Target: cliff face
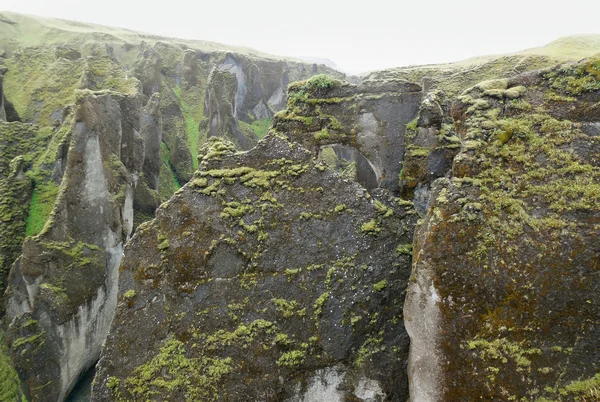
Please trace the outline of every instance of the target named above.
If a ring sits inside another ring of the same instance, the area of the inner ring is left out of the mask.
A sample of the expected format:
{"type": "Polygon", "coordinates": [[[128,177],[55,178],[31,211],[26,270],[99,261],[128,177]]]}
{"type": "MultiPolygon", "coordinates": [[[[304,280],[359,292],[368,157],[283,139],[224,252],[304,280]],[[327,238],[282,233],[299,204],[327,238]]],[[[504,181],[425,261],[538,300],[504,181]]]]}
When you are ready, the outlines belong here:
{"type": "Polygon", "coordinates": [[[203,42],[159,38],[116,29],[1,13],[0,28],[0,291],[5,295],[0,309],[4,345],[0,346],[0,400],[62,401],[82,373],[100,358],[92,400],[164,400],[405,401],[409,395],[412,401],[522,400],[551,401],[597,399],[600,314],[596,305],[600,218],[600,62],[599,58],[523,73],[573,56],[550,56],[535,51],[441,66],[416,67],[374,73],[356,85],[340,81],[341,75],[327,68],[203,42]]]}
{"type": "Polygon", "coordinates": [[[574,65],[566,65],[518,76],[512,79],[483,82],[465,92],[452,106],[452,116],[461,139],[460,153],[454,158],[451,178],[435,182],[428,215],[416,232],[413,273],[405,307],[407,329],[411,337],[409,371],[412,399],[422,401],[492,400],[585,400],[593,397],[598,378],[600,312],[593,300],[600,286],[597,276],[599,249],[597,244],[600,188],[600,147],[598,131],[600,88],[600,62],[593,58],[574,65]]]}
{"type": "Polygon", "coordinates": [[[15,262],[11,272],[7,294],[7,321],[10,325],[6,334],[13,360],[22,380],[26,396],[32,400],[63,400],[80,375],[97,360],[113,316],[116,300],[118,269],[122,255],[123,246],[133,228],[133,208],[136,177],[142,170],[144,160],[143,131],[139,132],[141,107],[139,96],[113,93],[98,93],[82,91],[78,96],[74,111],[63,179],[51,217],[39,235],[25,240],[21,257],[15,262]]]}
{"type": "Polygon", "coordinates": [[[410,254],[402,250],[410,243],[416,215],[410,206],[383,194],[373,199],[363,188],[312,160],[310,152],[271,133],[248,153],[235,153],[231,142],[213,141],[204,149],[201,166],[192,181],[159,209],[156,220],[140,227],[125,252],[120,274],[117,312],[100,362],[93,391],[93,400],[222,400],[280,400],[301,401],[332,400],[406,400],[407,394],[406,360],[408,343],[402,320],[402,296],[410,271],[410,254]]]}
{"type": "MultiPolygon", "coordinates": [[[[89,60],[110,59],[114,64],[92,62],[85,78],[97,87],[109,87],[115,84],[113,77],[133,75],[140,80],[145,103],[153,94],[160,93],[160,110],[163,128],[160,144],[161,165],[158,187],[156,197],[159,201],[166,201],[173,193],[190,179],[197,167],[197,149],[211,136],[222,136],[231,140],[241,149],[249,149],[265,134],[273,114],[284,106],[289,82],[306,78],[319,73],[328,73],[339,78],[343,75],[325,66],[286,60],[249,49],[237,48],[206,42],[163,38],[100,26],[2,13],[0,20],[0,48],[3,52],[2,62],[8,69],[4,84],[6,100],[14,120],[20,117],[22,121],[52,127],[60,124],[67,106],[74,102],[74,91],[89,60]],[[231,75],[235,90],[228,92],[222,89],[220,75],[231,75]],[[20,43],[26,34],[30,40],[26,44],[20,43]],[[52,38],[52,45],[48,45],[48,38],[52,38]]],[[[150,207],[140,211],[136,209],[136,223],[151,218],[150,207]]]]}

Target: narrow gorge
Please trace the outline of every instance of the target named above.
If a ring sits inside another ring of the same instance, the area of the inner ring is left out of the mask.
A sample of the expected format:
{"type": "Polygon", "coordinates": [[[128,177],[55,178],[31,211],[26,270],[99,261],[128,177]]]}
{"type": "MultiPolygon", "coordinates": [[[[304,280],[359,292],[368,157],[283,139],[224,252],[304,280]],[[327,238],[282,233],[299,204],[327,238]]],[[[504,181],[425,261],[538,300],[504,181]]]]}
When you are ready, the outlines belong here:
{"type": "Polygon", "coordinates": [[[600,65],[598,36],[562,39],[543,48],[450,64],[395,68],[352,77],[322,65],[209,42],[164,38],[121,29],[1,12],[0,17],[0,267],[0,401],[65,401],[84,376],[90,401],[415,401],[600,401],[600,309],[594,304],[600,288],[600,65]]]}

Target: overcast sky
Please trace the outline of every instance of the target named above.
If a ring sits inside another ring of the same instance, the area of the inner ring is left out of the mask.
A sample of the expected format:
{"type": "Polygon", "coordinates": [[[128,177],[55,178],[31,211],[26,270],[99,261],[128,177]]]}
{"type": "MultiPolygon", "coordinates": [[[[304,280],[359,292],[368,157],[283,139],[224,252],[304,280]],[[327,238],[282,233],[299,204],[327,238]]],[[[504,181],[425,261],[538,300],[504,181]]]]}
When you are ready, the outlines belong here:
{"type": "Polygon", "coordinates": [[[499,1],[445,0],[395,0],[340,1],[320,0],[210,0],[169,0],[165,1],[109,0],[94,1],[78,0],[0,0],[0,9],[37,15],[89,22],[132,29],[161,35],[247,46],[269,53],[291,56],[311,56],[331,59],[344,71],[354,73],[399,66],[455,61],[480,55],[510,52],[543,45],[559,37],[579,33],[600,33],[599,15],[600,3],[596,0],[503,0],[499,1]]]}

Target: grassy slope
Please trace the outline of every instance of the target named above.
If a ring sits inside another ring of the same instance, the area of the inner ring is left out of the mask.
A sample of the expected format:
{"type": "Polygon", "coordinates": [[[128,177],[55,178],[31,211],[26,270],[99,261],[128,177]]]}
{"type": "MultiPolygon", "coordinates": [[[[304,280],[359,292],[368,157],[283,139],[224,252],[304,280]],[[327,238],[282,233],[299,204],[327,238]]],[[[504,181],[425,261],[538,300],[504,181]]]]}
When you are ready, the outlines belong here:
{"type": "Polygon", "coordinates": [[[52,44],[86,45],[87,44],[108,42],[138,44],[144,41],[151,45],[160,41],[184,45],[195,50],[212,51],[232,51],[246,55],[274,59],[293,59],[269,54],[245,47],[239,47],[199,40],[189,40],[164,37],[120,28],[116,28],[93,24],[40,17],[9,12],[0,11],[0,50],[14,51],[18,48],[52,44]]]}
{"type": "Polygon", "coordinates": [[[465,89],[485,80],[496,78],[509,77],[523,72],[547,67],[566,62],[579,60],[593,55],[600,52],[600,34],[592,34],[588,35],[576,35],[558,39],[542,47],[528,49],[510,54],[481,56],[451,63],[401,67],[372,72],[364,75],[365,78],[401,78],[419,82],[424,77],[431,77],[434,81],[431,87],[445,90],[450,96],[459,94],[465,89]]]}

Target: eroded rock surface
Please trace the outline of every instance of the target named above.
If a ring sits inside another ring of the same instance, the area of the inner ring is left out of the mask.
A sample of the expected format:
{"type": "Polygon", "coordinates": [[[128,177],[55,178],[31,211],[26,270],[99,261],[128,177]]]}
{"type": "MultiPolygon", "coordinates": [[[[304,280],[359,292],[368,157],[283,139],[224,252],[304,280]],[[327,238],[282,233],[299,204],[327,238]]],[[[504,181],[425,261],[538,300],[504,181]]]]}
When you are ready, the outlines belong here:
{"type": "Polygon", "coordinates": [[[345,161],[344,169],[351,163],[354,167],[350,175],[368,189],[380,187],[398,194],[399,188],[398,176],[401,170],[406,147],[404,135],[406,126],[417,116],[422,96],[421,85],[401,80],[375,81],[366,81],[358,85],[351,84],[320,75],[291,86],[286,109],[276,115],[273,125],[274,129],[318,154],[324,152],[334,153],[334,159],[345,161]]]}
{"type": "Polygon", "coordinates": [[[510,79],[483,82],[466,91],[452,107],[452,115],[461,138],[461,151],[454,159],[451,179],[441,179],[433,184],[432,202],[425,220],[418,228],[415,241],[413,277],[408,291],[405,310],[407,328],[412,340],[409,367],[411,399],[416,401],[533,400],[585,400],[597,398],[600,324],[600,310],[594,301],[600,289],[598,274],[600,213],[600,142],[595,128],[600,118],[600,61],[589,59],[575,65],[566,65],[526,74],[510,79]]]}
{"type": "Polygon", "coordinates": [[[23,389],[28,399],[34,401],[63,400],[80,375],[98,360],[101,346],[107,334],[116,303],[118,271],[124,244],[133,229],[133,202],[136,177],[142,170],[144,162],[144,142],[139,133],[141,104],[139,96],[114,93],[96,93],[87,90],[81,92],[76,103],[71,127],[69,151],[65,161],[64,176],[51,217],[40,234],[25,240],[21,257],[15,263],[10,274],[7,295],[7,339],[15,366],[23,383],[23,389]]]}
{"type": "Polygon", "coordinates": [[[404,401],[407,397],[406,366],[408,339],[403,326],[402,297],[410,272],[410,244],[416,215],[408,203],[402,203],[383,192],[373,199],[359,184],[344,179],[321,164],[315,164],[309,151],[272,133],[247,153],[234,153],[233,144],[214,139],[201,153],[201,167],[189,184],[159,209],[155,220],[140,227],[127,247],[120,274],[117,312],[99,364],[93,392],[93,400],[263,400],[316,401],[327,395],[333,400],[404,401]]]}

